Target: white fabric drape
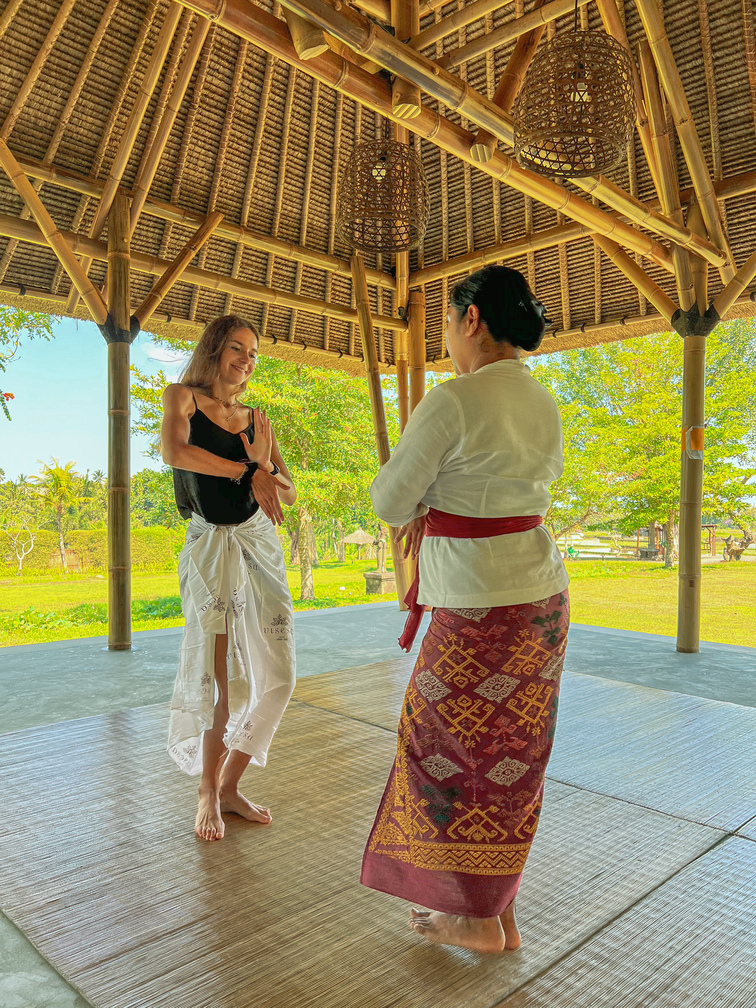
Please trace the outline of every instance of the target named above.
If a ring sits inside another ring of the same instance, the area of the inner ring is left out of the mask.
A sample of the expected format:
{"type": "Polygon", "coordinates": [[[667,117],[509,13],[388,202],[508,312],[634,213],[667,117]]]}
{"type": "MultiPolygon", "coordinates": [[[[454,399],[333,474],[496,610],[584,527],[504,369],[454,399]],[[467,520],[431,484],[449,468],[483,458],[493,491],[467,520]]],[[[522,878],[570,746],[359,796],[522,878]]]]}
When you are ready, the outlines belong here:
{"type": "Polygon", "coordinates": [[[214,652],[216,635],[228,633],[227,669],[230,712],[225,747],[249,754],[254,765],[265,766],[268,748],[291,695],[295,680],[295,659],[292,605],[281,546],[271,521],[261,510],[241,525],[216,526],[193,514],[178,563],[180,589],[185,625],[170,717],[168,753],[181,769],[192,775],[202,772],[202,732],[212,726],[215,697],[214,652]]]}

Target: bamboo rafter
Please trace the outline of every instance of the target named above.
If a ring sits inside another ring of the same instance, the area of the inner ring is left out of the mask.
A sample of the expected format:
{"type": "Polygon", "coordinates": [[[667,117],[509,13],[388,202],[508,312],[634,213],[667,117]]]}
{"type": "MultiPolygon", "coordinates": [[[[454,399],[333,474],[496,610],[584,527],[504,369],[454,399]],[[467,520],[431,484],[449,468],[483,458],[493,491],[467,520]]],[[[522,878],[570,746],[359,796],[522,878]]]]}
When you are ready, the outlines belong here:
{"type": "Polygon", "coordinates": [[[639,267],[637,263],[614,242],[602,236],[594,235],[593,240],[614,264],[653,305],[666,321],[671,323],[672,316],[677,311],[677,307],[664,291],[639,267]]]}
{"type": "MultiPolygon", "coordinates": [[[[312,86],[310,125],[308,144],[308,150],[303,191],[302,212],[302,217],[300,225],[300,245],[306,244],[315,156],[315,148],[318,130],[320,83],[314,79],[312,86]]],[[[297,263],[295,270],[295,276],[294,291],[296,295],[300,293],[302,281],[302,263],[297,263]]],[[[288,338],[291,343],[295,337],[297,317],[297,312],[295,308],[291,313],[288,338]]]]}
{"type": "MultiPolygon", "coordinates": [[[[698,309],[699,315],[703,316],[707,309],[709,303],[708,294],[708,265],[697,256],[691,255],[690,260],[690,271],[695,301],[698,309]]],[[[705,226],[699,206],[695,203],[689,211],[687,222],[689,227],[698,233],[705,233],[705,226]]]]}
{"type": "MultiPolygon", "coordinates": [[[[104,324],[108,315],[108,309],[99,292],[94,287],[39,198],[38,194],[18,163],[4,140],[0,140],[0,163],[14,187],[29,208],[38,226],[35,230],[39,236],[38,244],[47,245],[54,253],[65,269],[90,311],[96,323],[104,324]]],[[[30,222],[18,222],[28,228],[33,228],[30,222]]]]}
{"type": "Polygon", "coordinates": [[[756,130],[756,29],[754,25],[754,13],[752,0],[741,0],[741,12],[746,58],[746,64],[749,86],[751,109],[754,125],[756,130]]]}
{"type": "Polygon", "coordinates": [[[292,41],[299,57],[304,60],[311,59],[325,52],[328,47],[328,43],[322,30],[318,28],[296,14],[285,9],[284,16],[291,35],[292,41]]]}
{"type": "Polygon", "coordinates": [[[502,7],[501,0],[478,0],[466,6],[458,4],[458,11],[443,17],[437,17],[433,23],[421,31],[415,31],[410,39],[410,45],[417,49],[424,49],[472,23],[483,18],[502,7]]]}
{"type": "Polygon", "coordinates": [[[557,18],[574,10],[575,3],[582,6],[591,0],[549,0],[551,1],[516,20],[507,22],[499,28],[456,49],[446,52],[438,64],[445,69],[462,64],[481,55],[490,49],[498,48],[539,26],[552,22],[557,18]]]}
{"type": "MultiPolygon", "coordinates": [[[[520,36],[503,72],[492,99],[494,103],[507,113],[511,112],[516,97],[521,87],[546,25],[540,25],[520,36]]],[[[471,154],[475,161],[484,162],[488,161],[496,148],[496,138],[489,130],[479,129],[471,149],[471,154]]],[[[536,0],[536,7],[542,6],[545,0],[536,0]]],[[[492,51],[486,52],[487,60],[492,51]]]]}
{"type": "Polygon", "coordinates": [[[181,276],[188,265],[210,238],[223,218],[222,214],[216,211],[209,214],[205,221],[180,251],[173,261],[155,284],[150,292],[134,313],[139,321],[140,328],[144,328],[147,322],[181,276]]]}
{"type": "MultiPolygon", "coordinates": [[[[673,156],[663,110],[662,97],[650,49],[646,41],[640,44],[638,51],[644,100],[648,114],[658,178],[656,184],[664,213],[679,223],[684,222],[680,201],[676,166],[673,156]]],[[[677,282],[680,307],[685,311],[691,306],[694,295],[688,255],[678,245],[672,245],[672,252],[677,282]]],[[[695,234],[701,233],[690,229],[695,234]]]]}
{"type": "MultiPolygon", "coordinates": [[[[357,322],[356,311],[348,307],[274,289],[261,285],[188,266],[180,278],[185,282],[209,290],[233,294],[252,301],[289,308],[297,308],[317,316],[328,316],[346,322],[357,322]]],[[[28,221],[22,221],[9,215],[0,214],[0,234],[33,244],[45,246],[49,244],[41,228],[28,221]]],[[[73,255],[84,255],[98,261],[107,262],[107,249],[106,244],[90,237],[69,232],[58,232],[61,238],[60,246],[65,245],[73,255]]],[[[131,270],[160,277],[172,265],[170,261],[147,254],[131,251],[131,270]]],[[[374,320],[375,324],[392,331],[406,331],[407,322],[390,316],[375,315],[374,320]]],[[[104,304],[98,291],[91,287],[103,308],[104,304]]],[[[4,156],[5,145],[0,142],[0,154],[4,156]]]]}
{"type": "Polygon", "coordinates": [[[756,276],[756,250],[746,261],[723,289],[714,301],[712,306],[720,318],[724,317],[748,285],[756,276]]]}
{"type": "MultiPolygon", "coordinates": [[[[102,196],[89,231],[90,235],[95,239],[101,234],[107,220],[111,206],[119,187],[145,114],[173,39],[182,12],[179,4],[172,3],[167,12],[136,99],[119,144],[104,186],[102,196]]],[[[78,300],[78,294],[73,291],[69,301],[69,310],[73,311],[78,300]]],[[[90,264],[84,259],[81,264],[85,272],[89,270],[90,264]]]]}
{"type": "Polygon", "coordinates": [[[658,73],[673,115],[683,153],[706,225],[710,238],[716,246],[727,253],[727,264],[719,270],[726,283],[732,278],[734,271],[734,260],[725,234],[720,210],[693,117],[660,13],[654,0],[635,0],[640,17],[656,63],[658,73]]]}
{"type": "MultiPolygon", "coordinates": [[[[396,38],[405,41],[419,31],[419,19],[418,0],[391,0],[391,21],[396,38]]],[[[420,112],[421,106],[420,88],[398,76],[392,84],[392,105],[395,115],[401,119],[412,118],[420,112]]]]}
{"type": "MultiPolygon", "coordinates": [[[[220,11],[216,0],[180,0],[198,13],[215,17],[228,28],[306,72],[393,120],[388,85],[371,77],[332,53],[327,53],[306,63],[298,59],[285,29],[281,32],[281,23],[257,8],[253,20],[241,0],[226,0],[220,11]]],[[[514,159],[499,151],[487,164],[476,166],[482,171],[583,223],[591,223],[597,232],[610,235],[621,244],[646,256],[670,272],[673,268],[669,252],[659,243],[597,209],[589,202],[566,190],[563,186],[521,168],[514,159]]],[[[407,122],[408,127],[468,163],[473,163],[470,156],[471,134],[424,106],[421,114],[407,122]]],[[[469,104],[477,108],[483,103],[494,111],[497,122],[503,115],[501,110],[468,88],[462,87],[462,99],[453,102],[460,113],[482,124],[483,115],[472,115],[469,104]]],[[[460,90],[460,81],[440,70],[438,79],[449,77],[457,94],[460,90]]],[[[426,59],[398,43],[400,57],[406,49],[417,61],[426,59]]],[[[297,1],[297,7],[308,8],[317,4],[297,1]]],[[[379,30],[372,26],[366,33],[373,38],[379,30]]],[[[358,34],[361,39],[366,27],[360,22],[358,34]]],[[[357,12],[349,11],[349,19],[360,18],[357,12]]],[[[446,93],[447,103],[452,104],[452,98],[446,93]]],[[[357,47],[373,45],[363,41],[357,47]]],[[[428,73],[435,79],[432,68],[428,73]]]]}
{"type": "Polygon", "coordinates": [[[195,67],[211,25],[204,19],[198,19],[179,71],[159,119],[153,140],[139,169],[133,188],[134,193],[131,208],[130,237],[134,234],[142,211],[166,147],[177,116],[193,75],[195,67]]]}
{"type": "MultiPolygon", "coordinates": [[[[120,81],[117,93],[110,110],[91,168],[91,174],[96,177],[100,174],[107,155],[112,145],[116,124],[119,118],[134,79],[137,66],[143,54],[151,30],[161,8],[159,0],[151,0],[142,20],[136,39],[120,81]]],[[[73,230],[78,230],[90,204],[90,199],[82,199],[77,206],[71,225],[73,230]]],[[[52,283],[53,289],[57,290],[64,272],[59,265],[52,283]]],[[[76,291],[72,289],[66,303],[68,309],[73,302],[76,291]]],[[[100,189],[97,199],[102,198],[100,189]]]]}

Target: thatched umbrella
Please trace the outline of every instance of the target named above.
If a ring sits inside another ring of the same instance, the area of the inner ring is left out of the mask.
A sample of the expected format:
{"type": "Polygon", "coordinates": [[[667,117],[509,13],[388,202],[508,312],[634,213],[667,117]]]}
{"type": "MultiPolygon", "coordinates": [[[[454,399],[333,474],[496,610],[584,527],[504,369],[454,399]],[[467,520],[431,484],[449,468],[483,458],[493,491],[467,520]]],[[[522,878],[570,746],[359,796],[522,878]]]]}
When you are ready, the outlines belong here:
{"type": "Polygon", "coordinates": [[[361,528],[359,528],[341,540],[345,544],[354,544],[360,547],[357,557],[361,560],[361,547],[365,545],[374,545],[377,541],[375,536],[370,534],[361,528]]]}

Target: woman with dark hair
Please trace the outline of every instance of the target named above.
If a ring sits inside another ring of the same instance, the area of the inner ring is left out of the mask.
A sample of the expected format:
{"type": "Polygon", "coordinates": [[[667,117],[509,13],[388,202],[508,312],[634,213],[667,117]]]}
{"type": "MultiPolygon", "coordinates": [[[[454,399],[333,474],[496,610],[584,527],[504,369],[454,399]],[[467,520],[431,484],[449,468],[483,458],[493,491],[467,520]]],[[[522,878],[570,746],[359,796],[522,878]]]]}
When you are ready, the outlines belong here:
{"type": "Polygon", "coordinates": [[[431,912],[412,909],[410,927],[433,942],[492,952],[520,946],[513,904],[541,809],[545,771],[554,735],[557,699],[569,619],[566,571],[556,545],[541,524],[550,502],[548,487],[562,472],[562,434],[556,403],[519,359],[519,349],[536,350],[547,326],[543,308],[519,272],[496,265],[473,274],[453,289],[447,323],[446,343],[458,377],[433,388],[415,409],[392,457],[375,479],[370,493],[378,516],[401,531],[406,553],[418,557],[418,577],[407,598],[411,613],[399,645],[409,650],[425,606],[434,609],[407,691],[399,725],[397,755],[365,851],[361,881],[367,886],[429,907],[431,912]]]}
{"type": "Polygon", "coordinates": [[[257,361],[259,338],[250,323],[237,316],[224,316],[208,324],[180,381],[165,388],[161,439],[163,459],[173,468],[176,503],[182,517],[189,519],[185,545],[179,558],[179,579],[185,625],[170,720],[168,751],[180,768],[190,774],[201,774],[195,832],[204,840],[221,840],[225,830],[222,812],[232,812],[252,821],[271,822],[270,810],[247,800],[239,790],[239,781],[249,762],[265,767],[268,748],[291,694],[295,677],[292,607],[281,546],[274,528],[283,521],[281,502],[291,506],[297,495],[266,414],[239,401],[257,361]]]}

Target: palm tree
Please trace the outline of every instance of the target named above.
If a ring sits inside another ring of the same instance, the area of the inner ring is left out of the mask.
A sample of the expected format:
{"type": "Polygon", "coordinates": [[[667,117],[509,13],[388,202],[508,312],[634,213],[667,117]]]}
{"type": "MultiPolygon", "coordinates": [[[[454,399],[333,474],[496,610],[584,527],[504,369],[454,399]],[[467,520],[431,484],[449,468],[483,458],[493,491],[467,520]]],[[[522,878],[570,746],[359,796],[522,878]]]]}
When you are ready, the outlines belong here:
{"type": "Polygon", "coordinates": [[[64,572],[68,572],[63,531],[63,516],[69,507],[79,504],[82,499],[79,494],[80,485],[78,482],[81,476],[74,470],[75,463],[71,461],[62,466],[57,458],[52,458],[52,464],[44,464],[39,476],[31,478],[38,488],[37,492],[42,502],[52,509],[58,534],[61,561],[64,572]]]}

